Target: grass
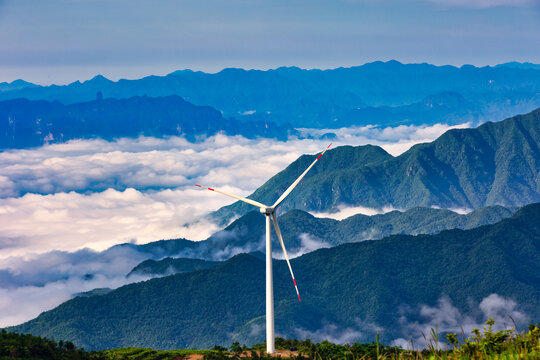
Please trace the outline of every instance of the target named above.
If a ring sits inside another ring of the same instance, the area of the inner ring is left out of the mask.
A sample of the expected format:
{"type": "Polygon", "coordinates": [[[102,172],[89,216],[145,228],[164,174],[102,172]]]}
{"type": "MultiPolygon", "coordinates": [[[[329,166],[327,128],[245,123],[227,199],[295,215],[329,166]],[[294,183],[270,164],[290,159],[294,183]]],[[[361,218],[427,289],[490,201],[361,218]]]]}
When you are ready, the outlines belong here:
{"type": "Polygon", "coordinates": [[[146,348],[131,347],[127,348],[123,348],[101,351],[107,360],[148,360],[179,360],[184,359],[193,354],[200,354],[206,356],[217,351],[211,350],[185,349],[173,350],[157,350],[146,348]]]}
{"type": "MultiPolygon", "coordinates": [[[[379,337],[371,344],[356,343],[341,345],[325,341],[316,344],[309,339],[304,340],[276,338],[275,346],[283,355],[291,359],[302,360],[506,360],[533,360],[540,359],[540,324],[530,325],[526,331],[518,332],[514,329],[494,330],[495,321],[489,319],[483,329],[472,329],[472,336],[465,338],[465,334],[449,333],[445,334],[446,344],[436,329],[431,329],[430,333],[424,336],[426,348],[405,350],[397,347],[392,347],[379,343],[379,337]]],[[[209,360],[265,360],[276,359],[265,354],[266,343],[261,343],[248,347],[235,342],[228,349],[220,346],[205,350],[190,349],[170,350],[158,350],[134,347],[89,352],[75,347],[71,342],[56,341],[34,336],[3,331],[0,334],[0,360],[14,359],[107,360],[193,360],[194,355],[198,355],[198,359],[209,360]]]]}

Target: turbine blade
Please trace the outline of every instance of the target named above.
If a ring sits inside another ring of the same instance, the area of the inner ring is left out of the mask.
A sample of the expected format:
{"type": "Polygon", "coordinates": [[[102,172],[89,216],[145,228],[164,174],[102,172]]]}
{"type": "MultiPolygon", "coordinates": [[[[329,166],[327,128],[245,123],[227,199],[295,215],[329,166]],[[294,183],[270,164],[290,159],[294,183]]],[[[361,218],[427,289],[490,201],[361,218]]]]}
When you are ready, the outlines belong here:
{"type": "Polygon", "coordinates": [[[249,204],[260,208],[266,209],[268,207],[267,206],[263,204],[253,200],[230,194],[217,189],[211,188],[196,184],[196,186],[202,188],[222,194],[231,197],[249,204]]]}
{"type": "Polygon", "coordinates": [[[299,301],[301,301],[298,288],[296,282],[294,275],[288,256],[283,240],[279,226],[277,220],[275,213],[272,213],[272,218],[274,227],[278,238],[282,248],[287,263],[291,274],[292,278],[298,297],[299,301]]]}
{"type": "Polygon", "coordinates": [[[272,208],[275,208],[287,197],[302,179],[309,171],[322,156],[330,147],[332,144],[331,142],[326,149],[316,158],[313,162],[289,187],[280,197],[275,203],[272,208]]]}

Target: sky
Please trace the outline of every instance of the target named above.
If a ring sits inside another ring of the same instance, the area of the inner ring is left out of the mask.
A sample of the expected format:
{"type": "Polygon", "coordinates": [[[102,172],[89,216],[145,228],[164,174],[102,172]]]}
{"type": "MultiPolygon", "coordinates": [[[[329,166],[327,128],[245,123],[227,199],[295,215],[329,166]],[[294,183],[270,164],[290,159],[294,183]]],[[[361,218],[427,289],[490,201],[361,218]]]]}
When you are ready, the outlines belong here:
{"type": "Polygon", "coordinates": [[[402,62],[426,62],[438,65],[449,64],[455,65],[470,64],[481,66],[513,61],[540,63],[540,0],[315,0],[202,0],[198,1],[176,0],[0,0],[0,82],[21,78],[41,84],[62,83],[88,79],[99,73],[115,80],[121,78],[138,78],[149,74],[162,75],[184,68],[214,72],[226,67],[265,69],[291,65],[307,68],[330,68],[358,65],[371,61],[396,59],[402,62]]]}

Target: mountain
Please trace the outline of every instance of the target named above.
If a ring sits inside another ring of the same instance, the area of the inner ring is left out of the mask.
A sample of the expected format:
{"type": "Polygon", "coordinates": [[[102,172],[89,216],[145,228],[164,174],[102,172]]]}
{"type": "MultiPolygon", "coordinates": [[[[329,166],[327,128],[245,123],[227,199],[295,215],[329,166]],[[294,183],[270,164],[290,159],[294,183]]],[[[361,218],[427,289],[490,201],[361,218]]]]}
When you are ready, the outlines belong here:
{"type": "Polygon", "coordinates": [[[0,85],[0,92],[3,91],[11,91],[20,90],[26,88],[37,87],[38,85],[33,84],[29,82],[27,82],[21,79],[20,79],[9,82],[11,83],[5,82],[1,82],[0,85]]]}
{"type": "Polygon", "coordinates": [[[523,63],[512,61],[514,62],[509,62],[501,64],[495,66],[496,68],[503,67],[513,68],[520,69],[536,69],[536,70],[540,69],[540,64],[535,64],[528,62],[523,62],[523,63]]]}
{"type": "MultiPolygon", "coordinates": [[[[342,147],[329,150],[281,206],[281,210],[299,209],[315,212],[336,210],[340,206],[361,206],[380,209],[386,206],[403,209],[409,209],[417,206],[462,209],[477,209],[488,205],[520,206],[540,200],[540,108],[530,113],[513,117],[497,123],[488,122],[474,129],[454,129],[446,132],[433,142],[415,145],[399,156],[393,157],[376,146],[342,147]]],[[[265,204],[273,204],[285,190],[309,165],[317,155],[303,155],[260,187],[249,197],[265,204]]],[[[219,209],[214,215],[215,220],[224,221],[252,210],[252,206],[240,202],[219,209]]]]}
{"type": "Polygon", "coordinates": [[[221,131],[229,135],[241,135],[248,138],[261,137],[269,137],[284,140],[296,132],[289,126],[268,122],[244,122],[231,118],[225,119],[219,111],[207,106],[196,106],[177,96],[172,96],[153,98],[144,96],[118,100],[113,98],[103,99],[99,94],[97,99],[88,102],[65,105],[59,102],[35,101],[24,99],[0,101],[0,148],[20,148],[40,146],[46,143],[62,142],[73,139],[98,137],[109,140],[120,137],[152,136],[159,137],[181,135],[191,140],[200,135],[211,136],[221,131]]]}
{"type": "MultiPolygon", "coordinates": [[[[295,257],[322,248],[330,247],[352,242],[380,239],[395,234],[432,234],[451,229],[470,229],[483,225],[495,223],[505,218],[512,216],[515,210],[498,206],[493,206],[476,210],[466,215],[458,214],[449,210],[425,208],[414,208],[405,212],[393,211],[383,214],[369,216],[358,214],[340,221],[327,218],[319,218],[300,210],[292,210],[278,217],[289,256],[295,257]]],[[[216,266],[217,262],[207,260],[224,260],[241,253],[249,253],[258,258],[264,260],[257,252],[264,252],[264,216],[254,210],[236,220],[223,230],[216,233],[204,241],[188,243],[186,247],[174,246],[164,260],[154,254],[152,259],[144,261],[132,269],[128,275],[155,275],[162,276],[216,266]]],[[[273,238],[274,257],[283,257],[278,240],[273,238]]],[[[173,240],[168,240],[173,244],[179,245],[173,240]]]]}
{"type": "Polygon", "coordinates": [[[132,275],[167,275],[179,273],[190,272],[198,270],[205,269],[215,266],[220,262],[201,260],[202,259],[180,258],[172,258],[168,257],[158,261],[150,259],[144,261],[132,269],[127,275],[128,277],[132,275]]]}
{"type": "MultiPolygon", "coordinates": [[[[380,333],[384,341],[408,336],[407,329],[430,316],[429,306],[436,307],[441,298],[457,308],[451,312],[445,311],[445,317],[456,316],[454,326],[458,328],[465,321],[482,320],[475,309],[480,302],[485,316],[498,305],[514,302],[525,319],[536,321],[540,315],[540,204],[532,204],[521,209],[512,216],[497,223],[468,230],[448,230],[436,235],[395,235],[382,240],[353,243],[316,251],[292,260],[303,301],[297,302],[285,261],[275,261],[274,275],[276,318],[276,328],[280,334],[289,337],[305,337],[341,329],[353,334],[349,341],[371,341],[375,332],[380,333]]],[[[163,277],[124,286],[103,295],[74,298],[28,322],[8,330],[69,340],[88,349],[95,349],[134,346],[158,348],[203,348],[218,344],[227,345],[236,340],[248,344],[264,340],[264,290],[265,262],[244,253],[209,269],[163,277]]]]}
{"type": "Polygon", "coordinates": [[[154,97],[178,95],[194,104],[211,106],[223,112],[225,117],[233,117],[245,120],[270,121],[283,124],[290,123],[294,127],[338,128],[350,122],[356,125],[378,124],[377,111],[388,117],[384,122],[399,124],[408,113],[411,117],[407,123],[418,124],[458,121],[461,116],[467,121],[482,121],[527,112],[540,106],[540,70],[532,68],[499,67],[449,66],[436,66],[428,64],[403,64],[396,61],[382,62],[378,61],[360,66],[327,70],[306,70],[295,67],[283,67],[266,71],[237,69],[231,68],[212,74],[187,70],[177,71],[165,76],[150,76],[136,80],[121,80],[113,82],[100,75],[82,83],[78,81],[62,87],[58,85],[29,87],[0,92],[0,100],[19,98],[38,100],[59,101],[65,104],[92,101],[99,91],[107,98],[127,98],[146,95],[154,97]],[[439,108],[432,109],[421,105],[425,98],[452,93],[439,108]],[[400,107],[413,104],[420,105],[420,109],[397,108],[398,115],[392,114],[393,110],[384,107],[400,107]],[[466,99],[457,104],[456,97],[466,99]]]}
{"type": "MultiPolygon", "coordinates": [[[[343,109],[339,111],[334,111],[334,117],[331,128],[338,128],[359,125],[375,124],[379,126],[388,126],[411,125],[442,123],[452,125],[461,124],[469,122],[474,123],[483,117],[490,118],[484,115],[484,109],[475,102],[470,102],[457,92],[445,91],[445,92],[434,94],[426,97],[420,101],[410,104],[394,106],[372,106],[360,107],[352,109],[343,109]]],[[[322,126],[327,125],[321,117],[315,119],[317,126],[322,126]]],[[[263,119],[260,117],[251,116],[255,119],[263,119]]]]}

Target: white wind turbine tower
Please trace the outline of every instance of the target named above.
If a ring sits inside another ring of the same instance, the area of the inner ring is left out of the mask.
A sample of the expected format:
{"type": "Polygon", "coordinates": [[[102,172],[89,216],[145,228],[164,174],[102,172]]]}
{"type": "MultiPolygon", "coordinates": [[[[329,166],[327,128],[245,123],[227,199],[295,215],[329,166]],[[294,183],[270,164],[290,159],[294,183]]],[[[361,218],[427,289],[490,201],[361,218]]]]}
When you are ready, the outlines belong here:
{"type": "Polygon", "coordinates": [[[299,301],[301,301],[298,289],[293,272],[282,237],[275,213],[276,209],[292,191],[309,171],[328,149],[333,144],[330,144],[313,162],[289,187],[272,206],[268,206],[256,201],[249,199],[226,193],[217,189],[207,187],[199,185],[196,186],[225,195],[255,206],[259,208],[261,213],[265,214],[266,220],[266,331],[267,353],[275,353],[274,338],[274,310],[273,287],[272,258],[271,231],[271,217],[277,237],[280,243],[291,274],[292,278],[298,297],[299,301]]]}

